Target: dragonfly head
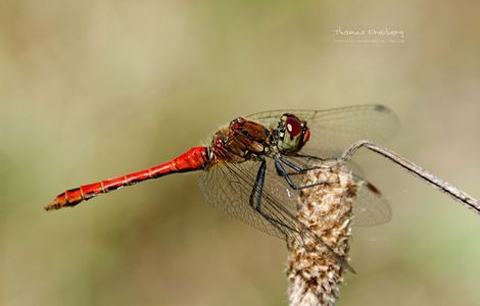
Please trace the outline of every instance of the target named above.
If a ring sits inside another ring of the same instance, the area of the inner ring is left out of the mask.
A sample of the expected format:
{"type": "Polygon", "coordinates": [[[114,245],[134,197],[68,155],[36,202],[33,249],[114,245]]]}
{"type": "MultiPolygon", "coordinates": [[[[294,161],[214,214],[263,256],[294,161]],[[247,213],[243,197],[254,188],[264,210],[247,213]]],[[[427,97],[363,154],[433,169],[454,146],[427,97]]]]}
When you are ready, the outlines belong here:
{"type": "Polygon", "coordinates": [[[307,126],[307,122],[300,119],[296,116],[289,113],[284,113],[281,118],[277,128],[277,133],[278,138],[277,145],[280,153],[287,154],[292,154],[296,153],[302,149],[302,148],[309,139],[310,135],[310,131],[307,126]]]}

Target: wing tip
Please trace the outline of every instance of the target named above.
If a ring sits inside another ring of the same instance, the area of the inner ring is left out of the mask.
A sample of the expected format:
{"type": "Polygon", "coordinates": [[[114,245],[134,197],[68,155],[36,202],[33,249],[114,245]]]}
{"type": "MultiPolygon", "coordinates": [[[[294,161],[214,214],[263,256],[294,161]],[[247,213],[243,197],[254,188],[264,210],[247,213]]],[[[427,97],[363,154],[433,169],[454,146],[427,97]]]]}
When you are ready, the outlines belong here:
{"type": "Polygon", "coordinates": [[[374,185],[369,182],[366,182],[366,187],[373,193],[378,196],[382,196],[382,194],[378,188],[374,185]]]}
{"type": "Polygon", "coordinates": [[[392,113],[393,111],[391,109],[384,105],[380,104],[374,104],[374,107],[376,111],[383,113],[392,113]]]}

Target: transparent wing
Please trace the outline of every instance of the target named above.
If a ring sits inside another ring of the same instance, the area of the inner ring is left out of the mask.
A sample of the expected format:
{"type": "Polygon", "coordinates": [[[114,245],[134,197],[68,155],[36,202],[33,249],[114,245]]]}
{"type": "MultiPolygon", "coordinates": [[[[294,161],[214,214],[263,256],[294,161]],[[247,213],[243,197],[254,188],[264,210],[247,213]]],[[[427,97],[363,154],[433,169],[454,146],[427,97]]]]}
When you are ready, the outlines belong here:
{"type": "MultiPolygon", "coordinates": [[[[348,161],[348,167],[352,170],[355,180],[359,187],[357,194],[357,198],[353,205],[353,226],[372,226],[384,224],[391,220],[392,216],[391,206],[381,193],[380,190],[367,180],[363,178],[363,174],[359,165],[348,161]]],[[[318,166],[319,161],[303,157],[283,157],[287,159],[303,168],[308,168],[314,166],[318,166]]],[[[284,178],[277,175],[275,179],[276,183],[280,184],[284,183],[284,178]]],[[[299,185],[304,180],[302,175],[297,175],[295,180],[299,185]]],[[[289,188],[288,184],[284,184],[284,188],[289,188]]],[[[289,193],[295,193],[295,191],[290,190],[289,193]]]]}
{"type": "Polygon", "coordinates": [[[223,163],[213,166],[202,174],[200,181],[200,186],[202,191],[208,202],[212,204],[217,208],[249,225],[266,233],[284,239],[294,236],[295,232],[299,232],[298,222],[294,216],[294,210],[296,203],[296,194],[289,192],[284,184],[279,184],[272,172],[271,164],[267,165],[267,171],[264,188],[262,202],[264,211],[279,222],[278,226],[274,226],[258,213],[249,203],[250,194],[253,190],[257,172],[261,163],[253,161],[248,161],[238,164],[223,163]]]}
{"type": "Polygon", "coordinates": [[[279,181],[275,168],[272,168],[273,160],[267,159],[267,170],[262,198],[262,208],[263,216],[254,208],[250,205],[249,200],[260,164],[259,162],[251,161],[240,163],[224,163],[213,166],[202,174],[200,186],[207,200],[216,207],[230,215],[268,234],[284,239],[289,243],[293,240],[300,240],[309,237],[325,247],[334,258],[353,271],[344,258],[336,253],[319,237],[298,220],[295,216],[295,212],[297,201],[297,193],[289,190],[284,183],[279,181]]]}
{"type": "Polygon", "coordinates": [[[362,179],[358,180],[359,188],[356,201],[354,202],[353,209],[353,225],[358,226],[371,226],[380,225],[389,222],[392,216],[391,208],[387,200],[383,197],[378,189],[370,183],[362,179]]]}
{"type": "MultiPolygon", "coordinates": [[[[278,222],[276,227],[269,222],[254,209],[249,203],[250,195],[253,189],[260,162],[250,161],[238,164],[223,163],[215,165],[203,173],[200,180],[200,187],[208,202],[225,213],[267,234],[283,239],[291,238],[298,239],[296,233],[302,232],[304,229],[295,216],[296,209],[298,202],[298,192],[290,188],[283,177],[277,174],[271,159],[267,159],[267,170],[264,187],[262,204],[264,212],[278,222]]],[[[360,186],[358,197],[353,206],[354,219],[353,224],[357,226],[369,226],[382,224],[388,222],[391,218],[391,210],[387,202],[373,185],[357,177],[360,186]]],[[[302,175],[291,176],[297,184],[301,184],[304,180],[302,175]]],[[[295,162],[307,166],[305,159],[291,158],[295,162]]]]}
{"type": "Polygon", "coordinates": [[[247,116],[245,117],[258,122],[270,128],[275,128],[280,120],[282,114],[287,113],[291,113],[306,121],[311,133],[310,141],[303,148],[301,153],[306,154],[313,155],[324,158],[332,158],[337,157],[350,145],[356,141],[366,139],[379,143],[383,142],[397,130],[399,123],[397,116],[388,108],[382,105],[373,104],[375,105],[365,105],[353,106],[323,110],[281,110],[261,112],[247,116]]]}

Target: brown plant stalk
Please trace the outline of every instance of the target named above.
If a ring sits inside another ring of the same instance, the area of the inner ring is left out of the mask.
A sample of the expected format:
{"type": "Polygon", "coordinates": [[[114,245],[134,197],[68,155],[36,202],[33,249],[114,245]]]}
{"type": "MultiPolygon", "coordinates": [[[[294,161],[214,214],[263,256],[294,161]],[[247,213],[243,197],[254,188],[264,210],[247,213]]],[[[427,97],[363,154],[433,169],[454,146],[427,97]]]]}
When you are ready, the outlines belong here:
{"type": "Polygon", "coordinates": [[[351,233],[352,205],[356,197],[358,187],[352,176],[352,172],[342,163],[338,163],[331,166],[318,168],[307,173],[304,184],[322,183],[314,187],[303,189],[300,193],[297,210],[297,216],[299,220],[322,240],[323,244],[310,237],[303,237],[291,243],[287,269],[287,273],[289,284],[289,302],[291,306],[334,305],[340,293],[340,287],[343,281],[346,268],[338,258],[343,258],[348,262],[349,240],[351,233]],[[332,250],[339,256],[332,256],[332,250]]]}

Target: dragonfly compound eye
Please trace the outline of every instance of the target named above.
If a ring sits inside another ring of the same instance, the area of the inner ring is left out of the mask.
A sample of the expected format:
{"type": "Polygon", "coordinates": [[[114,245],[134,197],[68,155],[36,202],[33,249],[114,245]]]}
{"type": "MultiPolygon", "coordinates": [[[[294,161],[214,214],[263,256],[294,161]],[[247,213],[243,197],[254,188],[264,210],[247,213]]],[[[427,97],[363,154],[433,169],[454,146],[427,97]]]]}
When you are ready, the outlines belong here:
{"type": "Polygon", "coordinates": [[[282,117],[277,131],[278,137],[279,135],[278,147],[280,151],[285,154],[290,154],[298,152],[309,138],[310,134],[305,122],[301,120],[295,115],[286,113],[282,117]]]}

